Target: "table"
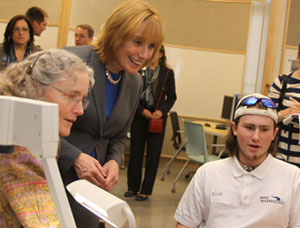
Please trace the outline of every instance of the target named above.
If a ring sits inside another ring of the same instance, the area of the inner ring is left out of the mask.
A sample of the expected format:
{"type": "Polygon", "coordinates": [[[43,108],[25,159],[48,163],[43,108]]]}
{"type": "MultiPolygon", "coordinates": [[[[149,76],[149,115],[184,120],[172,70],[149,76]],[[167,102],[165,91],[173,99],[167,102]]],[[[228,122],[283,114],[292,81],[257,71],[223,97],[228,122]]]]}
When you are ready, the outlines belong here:
{"type": "MultiPolygon", "coordinates": [[[[205,133],[208,134],[213,135],[213,144],[217,144],[217,141],[218,137],[223,137],[224,139],[227,135],[229,131],[229,127],[225,129],[216,129],[215,126],[220,123],[211,121],[203,120],[195,120],[197,121],[192,121],[193,123],[202,124],[204,128],[205,133]],[[205,126],[205,124],[209,124],[211,126],[205,126]]],[[[213,147],[212,149],[212,153],[215,153],[216,147],[213,147]]]]}
{"type": "Polygon", "coordinates": [[[192,122],[195,123],[202,124],[204,128],[205,133],[215,136],[220,137],[226,137],[226,135],[227,135],[229,131],[229,127],[225,129],[217,129],[215,128],[217,124],[219,124],[220,123],[210,121],[198,120],[192,122]],[[209,124],[211,126],[205,126],[205,124],[209,124]]]}

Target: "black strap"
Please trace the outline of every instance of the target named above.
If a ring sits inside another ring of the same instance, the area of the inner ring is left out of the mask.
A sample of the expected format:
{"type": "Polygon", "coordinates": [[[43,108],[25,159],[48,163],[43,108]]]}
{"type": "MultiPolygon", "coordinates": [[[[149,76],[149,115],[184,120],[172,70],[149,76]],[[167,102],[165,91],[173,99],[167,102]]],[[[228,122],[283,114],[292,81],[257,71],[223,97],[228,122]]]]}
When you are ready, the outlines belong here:
{"type": "Polygon", "coordinates": [[[287,85],[288,79],[288,75],[282,75],[282,86],[280,96],[278,101],[278,105],[277,110],[278,112],[283,109],[283,99],[285,95],[287,85]]]}
{"type": "Polygon", "coordinates": [[[156,111],[158,107],[161,99],[162,94],[165,89],[166,82],[168,77],[169,71],[171,69],[168,68],[165,78],[162,89],[161,89],[158,101],[157,102],[155,108],[156,111]]]}

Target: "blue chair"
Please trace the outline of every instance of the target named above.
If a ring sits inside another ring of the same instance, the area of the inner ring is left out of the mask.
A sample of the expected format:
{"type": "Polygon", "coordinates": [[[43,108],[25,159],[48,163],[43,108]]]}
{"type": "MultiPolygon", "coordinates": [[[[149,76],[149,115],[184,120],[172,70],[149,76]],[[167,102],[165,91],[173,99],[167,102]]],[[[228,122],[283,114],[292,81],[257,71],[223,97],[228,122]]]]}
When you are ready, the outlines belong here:
{"type": "Polygon", "coordinates": [[[188,159],[181,170],[180,171],[173,182],[172,192],[175,193],[175,186],[177,181],[186,167],[190,162],[190,161],[194,161],[200,164],[203,164],[207,162],[218,160],[221,156],[224,150],[222,150],[219,154],[219,155],[212,154],[208,154],[208,153],[205,134],[203,125],[202,124],[184,121],[185,134],[186,144],[186,155],[188,159]]]}

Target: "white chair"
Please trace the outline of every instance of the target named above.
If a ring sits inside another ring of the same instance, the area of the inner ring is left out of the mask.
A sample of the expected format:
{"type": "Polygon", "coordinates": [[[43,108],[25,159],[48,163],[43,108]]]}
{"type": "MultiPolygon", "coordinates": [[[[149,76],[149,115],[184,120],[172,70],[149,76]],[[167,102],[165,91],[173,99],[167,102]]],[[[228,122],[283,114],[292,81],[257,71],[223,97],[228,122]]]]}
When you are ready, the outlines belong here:
{"type": "Polygon", "coordinates": [[[190,162],[190,161],[194,161],[200,164],[203,164],[207,162],[218,160],[221,156],[224,150],[221,151],[218,156],[213,154],[211,155],[208,154],[205,134],[203,125],[198,123],[195,123],[184,121],[185,134],[186,142],[186,155],[188,159],[181,170],[180,171],[173,182],[172,192],[175,193],[175,189],[176,183],[179,178],[186,167],[190,162]]]}

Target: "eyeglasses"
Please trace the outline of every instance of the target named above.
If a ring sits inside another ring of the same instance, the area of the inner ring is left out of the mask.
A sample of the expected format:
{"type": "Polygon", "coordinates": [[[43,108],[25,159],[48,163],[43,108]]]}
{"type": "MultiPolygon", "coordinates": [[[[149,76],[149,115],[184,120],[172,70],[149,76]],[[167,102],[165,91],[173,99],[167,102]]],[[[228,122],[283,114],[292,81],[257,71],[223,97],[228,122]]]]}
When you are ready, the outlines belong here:
{"type": "Polygon", "coordinates": [[[26,27],[20,28],[16,27],[18,28],[14,28],[13,31],[16,32],[20,32],[20,31],[24,32],[28,32],[29,30],[29,28],[24,28],[26,27]]]}
{"type": "Polygon", "coordinates": [[[83,102],[82,103],[83,110],[86,110],[89,104],[89,100],[86,98],[84,98],[81,100],[78,95],[73,94],[69,94],[62,90],[58,88],[51,85],[47,85],[50,87],[64,94],[68,99],[68,103],[72,105],[75,105],[79,103],[79,102],[83,102]]]}
{"type": "Polygon", "coordinates": [[[28,67],[26,71],[26,73],[32,75],[33,69],[35,65],[39,59],[43,54],[41,54],[41,55],[36,58],[36,59],[32,61],[30,65],[28,67]]]}
{"type": "Polygon", "coordinates": [[[268,108],[275,109],[276,109],[276,105],[275,104],[271,99],[265,98],[260,98],[252,96],[250,97],[248,97],[241,101],[240,106],[253,106],[257,104],[257,103],[261,101],[264,106],[268,108]]]}
{"type": "Polygon", "coordinates": [[[88,38],[89,38],[89,37],[82,34],[75,34],[75,38],[83,39],[88,38]]]}

